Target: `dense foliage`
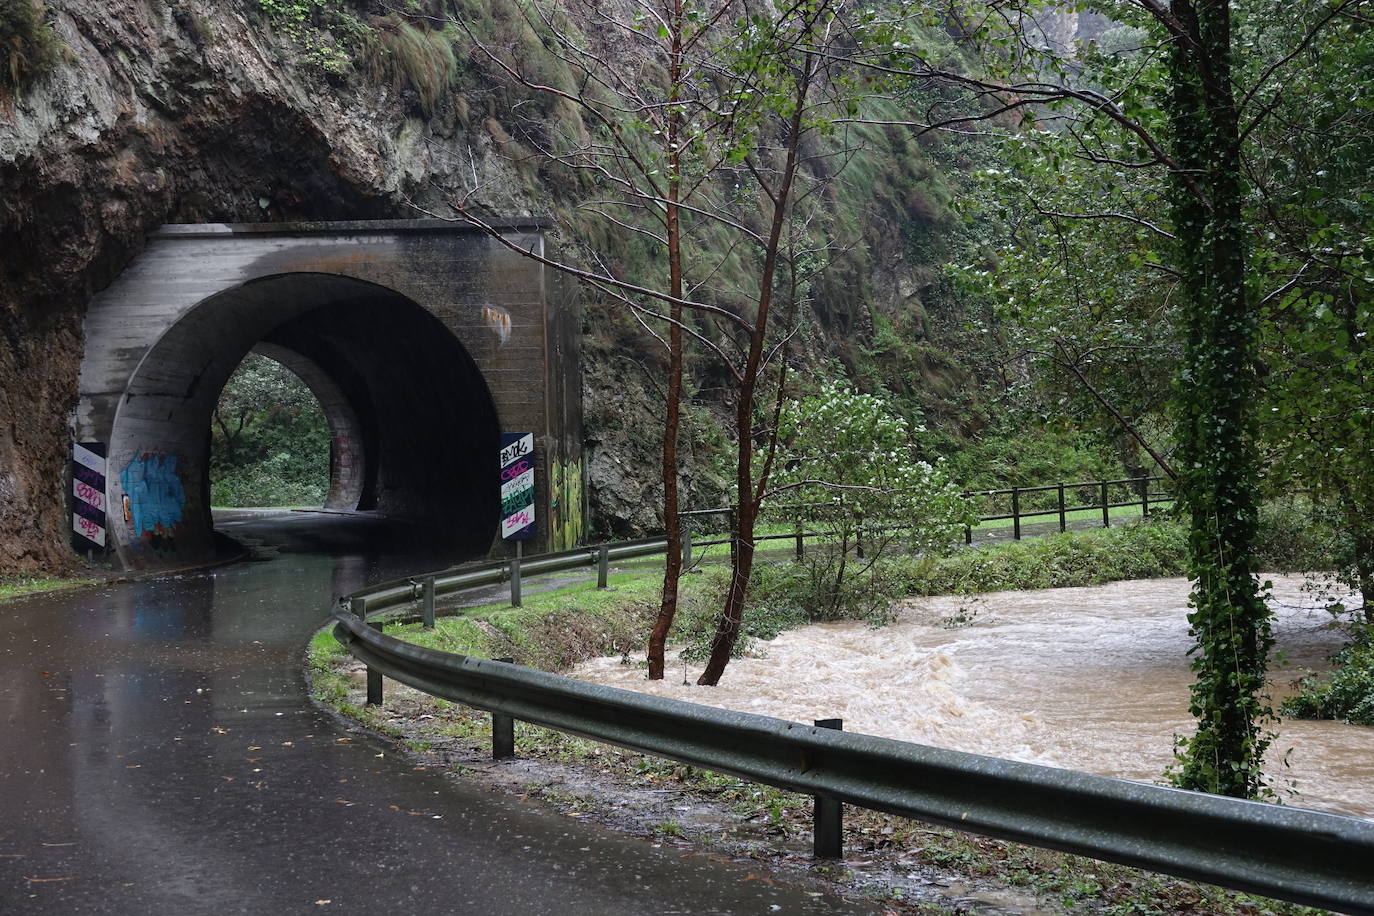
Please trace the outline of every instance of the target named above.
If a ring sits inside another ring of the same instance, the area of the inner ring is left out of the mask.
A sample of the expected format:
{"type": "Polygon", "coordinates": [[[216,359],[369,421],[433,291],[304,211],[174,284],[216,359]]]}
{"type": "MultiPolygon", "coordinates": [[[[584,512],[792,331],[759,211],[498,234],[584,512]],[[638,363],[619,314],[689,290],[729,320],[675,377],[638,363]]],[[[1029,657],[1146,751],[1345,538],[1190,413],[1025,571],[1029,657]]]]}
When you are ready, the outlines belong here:
{"type": "Polygon", "coordinates": [[[329,486],[330,430],[321,408],[307,386],[289,369],[266,357],[250,353],[224,387],[211,422],[211,504],[228,507],[305,505],[321,506],[329,486]]]}
{"type": "Polygon", "coordinates": [[[1282,714],[1300,718],[1341,720],[1357,725],[1374,726],[1374,635],[1368,626],[1358,625],[1352,629],[1352,641],[1332,658],[1337,668],[1329,677],[1323,678],[1310,674],[1300,679],[1300,693],[1285,700],[1281,707],[1282,714]]]}
{"type": "Polygon", "coordinates": [[[13,92],[21,92],[56,65],[61,59],[63,45],[46,20],[46,8],[42,0],[8,0],[0,6],[0,110],[8,102],[13,92]]]}
{"type": "Polygon", "coordinates": [[[913,430],[881,397],[861,394],[836,383],[826,383],[812,396],[788,400],[779,416],[778,433],[783,444],[766,514],[802,529],[824,533],[819,546],[808,555],[805,563],[818,615],[854,616],[851,606],[862,603],[870,614],[881,608],[880,591],[873,588],[874,566],[890,546],[930,553],[943,552],[961,536],[964,525],[975,522],[972,510],[941,467],[913,459],[913,430]]]}

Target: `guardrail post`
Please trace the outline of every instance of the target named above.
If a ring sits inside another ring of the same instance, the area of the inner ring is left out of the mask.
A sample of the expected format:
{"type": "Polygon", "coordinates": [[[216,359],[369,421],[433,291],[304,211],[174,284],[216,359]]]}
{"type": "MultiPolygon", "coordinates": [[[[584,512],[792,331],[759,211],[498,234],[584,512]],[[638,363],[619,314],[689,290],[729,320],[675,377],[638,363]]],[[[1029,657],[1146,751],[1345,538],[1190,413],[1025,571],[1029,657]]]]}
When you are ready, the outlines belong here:
{"type": "Polygon", "coordinates": [[[1109,486],[1108,481],[1104,480],[1100,483],[1101,493],[1101,498],[1103,525],[1104,529],[1110,527],[1109,486]]]}
{"type": "Polygon", "coordinates": [[[795,532],[795,556],[797,561],[801,561],[804,557],[804,539],[803,526],[798,522],[795,532]]]}
{"type": "Polygon", "coordinates": [[[603,543],[599,548],[597,561],[598,589],[604,589],[608,588],[608,547],[603,543]]]}
{"type": "Polygon", "coordinates": [[[1148,477],[1142,477],[1140,480],[1140,490],[1142,518],[1148,518],[1149,512],[1148,477]]]}
{"type": "Polygon", "coordinates": [[[684,568],[690,569],[692,565],[692,560],[693,548],[690,524],[681,526],[682,558],[684,568]]]}
{"type": "Polygon", "coordinates": [[[1057,488],[1058,503],[1059,525],[1061,534],[1067,530],[1066,511],[1065,486],[1061,481],[1057,488]]]}
{"type": "Polygon", "coordinates": [[[428,576],[424,579],[423,586],[422,615],[422,623],[424,628],[434,628],[436,624],[435,615],[435,576],[428,576]]]}
{"type": "Polygon", "coordinates": [[[511,576],[510,583],[511,607],[522,607],[521,575],[522,541],[516,540],[516,553],[510,564],[511,576]]]}
{"type": "Polygon", "coordinates": [[[972,525],[966,525],[964,529],[964,537],[966,545],[972,545],[972,525]]]}
{"type": "MultiPolygon", "coordinates": [[[[383,705],[383,680],[381,672],[369,666],[367,670],[366,688],[367,694],[366,705],[375,706],[383,705]]],[[[380,633],[383,632],[383,624],[379,621],[368,625],[380,633]]]]}
{"type": "MultiPolygon", "coordinates": [[[[514,742],[514,720],[511,716],[496,712],[492,712],[492,753],[493,759],[506,759],[515,757],[514,742]]],[[[500,662],[513,663],[514,659],[510,657],[495,659],[500,662]]]]}
{"type": "MultiPolygon", "coordinates": [[[[842,803],[836,799],[818,795],[814,797],[813,818],[813,854],[816,858],[839,859],[843,857],[842,803]]],[[[815,727],[842,730],[843,720],[839,718],[814,720],[815,727]]]]}
{"type": "Polygon", "coordinates": [[[1019,488],[1013,487],[1011,491],[1013,526],[1013,539],[1019,541],[1021,537],[1020,495],[1019,488]]]}

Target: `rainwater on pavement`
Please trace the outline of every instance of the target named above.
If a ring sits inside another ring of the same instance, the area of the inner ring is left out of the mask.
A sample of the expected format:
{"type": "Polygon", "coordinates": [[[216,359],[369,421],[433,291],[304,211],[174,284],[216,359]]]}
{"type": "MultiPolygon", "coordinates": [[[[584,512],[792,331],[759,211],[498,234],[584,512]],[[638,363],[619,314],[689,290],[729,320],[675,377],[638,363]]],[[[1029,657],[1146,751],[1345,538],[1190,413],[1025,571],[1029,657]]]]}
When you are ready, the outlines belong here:
{"type": "Polygon", "coordinates": [[[376,581],[444,566],[448,561],[382,523],[314,513],[238,514],[221,520],[221,528],[283,547],[271,561],[0,603],[0,914],[372,913],[399,910],[429,914],[870,913],[870,907],[763,881],[745,869],[609,833],[416,766],[382,740],[357,732],[310,704],[302,668],[304,645],[328,614],[333,597],[376,581]]]}

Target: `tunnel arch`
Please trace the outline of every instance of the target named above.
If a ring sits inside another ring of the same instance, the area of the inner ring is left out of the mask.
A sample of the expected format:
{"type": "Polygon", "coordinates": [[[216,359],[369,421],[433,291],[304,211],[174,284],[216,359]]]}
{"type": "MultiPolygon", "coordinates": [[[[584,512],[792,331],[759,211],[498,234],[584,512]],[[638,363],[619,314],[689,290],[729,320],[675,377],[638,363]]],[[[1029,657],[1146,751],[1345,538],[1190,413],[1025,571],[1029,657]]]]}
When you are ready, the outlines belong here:
{"type": "Polygon", "coordinates": [[[496,466],[500,424],[483,374],[461,341],[431,312],[389,287],[337,273],[289,272],[256,278],[202,299],[162,333],[137,363],[114,413],[108,445],[112,473],[107,483],[111,538],[125,567],[140,568],[203,559],[214,552],[213,524],[209,506],[209,427],[211,412],[229,376],[249,352],[258,349],[299,374],[323,405],[336,438],[331,458],[331,508],[363,508],[427,527],[451,541],[456,555],[478,555],[489,550],[500,510],[496,466]]]}

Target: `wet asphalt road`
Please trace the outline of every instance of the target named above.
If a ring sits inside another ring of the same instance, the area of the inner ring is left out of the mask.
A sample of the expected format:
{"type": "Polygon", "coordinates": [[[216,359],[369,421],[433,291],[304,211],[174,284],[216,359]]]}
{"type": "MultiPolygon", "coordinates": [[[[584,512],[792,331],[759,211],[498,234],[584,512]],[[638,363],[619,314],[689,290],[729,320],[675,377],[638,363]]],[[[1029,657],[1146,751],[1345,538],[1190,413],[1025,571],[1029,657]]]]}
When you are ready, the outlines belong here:
{"type": "Polygon", "coordinates": [[[351,731],[309,703],[301,665],[304,643],[326,616],[331,597],[379,580],[444,564],[410,545],[393,555],[369,551],[385,531],[295,512],[292,517],[222,523],[294,549],[269,562],[0,604],[0,914],[171,913],[325,914],[386,912],[502,914],[805,913],[872,912],[869,908],[764,883],[741,867],[715,863],[554,815],[434,771],[418,769],[383,743],[351,731]]]}

